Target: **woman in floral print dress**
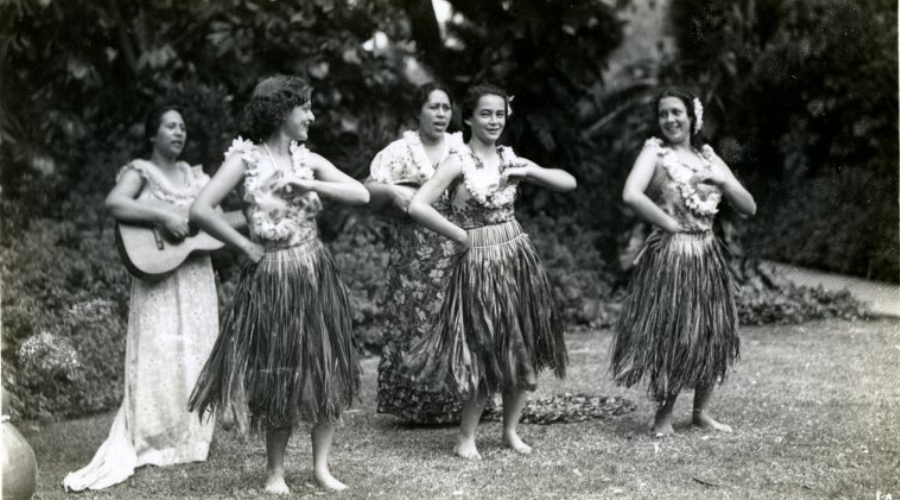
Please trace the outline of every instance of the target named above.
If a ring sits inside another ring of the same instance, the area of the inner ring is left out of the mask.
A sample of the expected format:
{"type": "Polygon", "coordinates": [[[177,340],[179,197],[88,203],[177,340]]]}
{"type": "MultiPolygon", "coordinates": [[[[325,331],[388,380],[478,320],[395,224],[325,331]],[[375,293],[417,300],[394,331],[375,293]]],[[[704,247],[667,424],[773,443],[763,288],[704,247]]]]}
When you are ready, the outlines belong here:
{"type": "Polygon", "coordinates": [[[713,419],[707,409],[715,384],[723,379],[727,370],[739,356],[736,308],[733,295],[734,287],[727,264],[725,247],[713,235],[712,226],[719,202],[724,197],[739,213],[752,215],[756,209],[754,199],[737,180],[729,168],[708,145],[696,150],[702,123],[702,106],[697,98],[677,89],[667,89],[655,101],[658,123],[663,139],[653,138],[647,141],[626,181],[622,199],[641,217],[656,226],[637,258],[623,310],[615,330],[612,369],[616,382],[629,387],[648,377],[650,395],[659,404],[652,430],[656,436],[671,435],[674,404],[679,393],[687,389],[695,389],[692,419],[693,425],[729,432],[731,428],[713,419]]]}
{"type": "Polygon", "coordinates": [[[301,78],[278,75],[258,83],[244,112],[251,140],[235,139],[224,163],[191,208],[191,216],[203,229],[244,253],[250,261],[242,270],[232,303],[225,316],[219,337],[191,395],[190,408],[202,414],[221,406],[231,407],[242,418],[248,405],[253,428],[266,433],[267,469],[266,492],[273,494],[289,494],[284,477],[284,462],[288,440],[299,419],[312,423],[313,477],[321,486],[334,491],[347,488],[330,474],[328,461],[335,425],[340,422],[342,412],[358,395],[360,378],[348,296],[331,256],[318,237],[316,217],[323,207],[321,199],[348,204],[366,204],[370,196],[362,185],[304,146],[314,116],[311,109],[311,87],[301,78]],[[214,208],[239,183],[243,188],[243,201],[250,231],[249,239],[229,226],[214,208]]]}
{"type": "MultiPolygon", "coordinates": [[[[461,405],[455,393],[431,390],[413,382],[402,368],[402,357],[412,341],[431,331],[434,317],[444,297],[443,288],[454,249],[452,242],[415,223],[407,214],[409,203],[419,187],[433,175],[437,166],[453,152],[464,146],[460,133],[450,134],[446,132],[452,113],[452,101],[449,91],[441,85],[429,83],[418,88],[413,102],[419,125],[417,131],[406,131],[401,138],[384,148],[371,163],[371,173],[365,184],[371,195],[371,205],[390,217],[390,255],[387,285],[383,302],[385,317],[382,357],[379,365],[377,402],[378,412],[391,414],[411,423],[432,424],[458,422],[461,405]]],[[[450,215],[446,193],[435,205],[443,215],[450,215]]]]}

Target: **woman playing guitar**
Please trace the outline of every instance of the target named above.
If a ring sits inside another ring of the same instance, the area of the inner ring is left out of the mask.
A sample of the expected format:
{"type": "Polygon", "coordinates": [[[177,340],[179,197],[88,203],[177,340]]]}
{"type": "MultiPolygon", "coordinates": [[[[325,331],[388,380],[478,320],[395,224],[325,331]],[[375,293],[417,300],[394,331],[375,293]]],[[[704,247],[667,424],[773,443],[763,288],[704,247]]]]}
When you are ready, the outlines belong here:
{"type": "MultiPolygon", "coordinates": [[[[206,460],[214,426],[213,421],[201,422],[186,410],[189,394],[218,333],[217,299],[213,272],[209,257],[205,255],[191,255],[170,275],[160,281],[133,280],[126,343],[124,398],[106,442],[102,445],[89,465],[66,476],[63,483],[67,490],[102,489],[123,481],[133,474],[135,468],[148,464],[159,466],[206,460]]],[[[117,177],[117,183],[106,199],[106,207],[118,221],[156,226],[175,242],[189,235],[188,219],[174,211],[161,208],[164,204],[187,209],[209,178],[199,168],[178,160],[188,138],[181,110],[171,105],[151,110],[146,119],[145,134],[152,151],[149,160],[135,159],[122,168],[117,177]]]]}

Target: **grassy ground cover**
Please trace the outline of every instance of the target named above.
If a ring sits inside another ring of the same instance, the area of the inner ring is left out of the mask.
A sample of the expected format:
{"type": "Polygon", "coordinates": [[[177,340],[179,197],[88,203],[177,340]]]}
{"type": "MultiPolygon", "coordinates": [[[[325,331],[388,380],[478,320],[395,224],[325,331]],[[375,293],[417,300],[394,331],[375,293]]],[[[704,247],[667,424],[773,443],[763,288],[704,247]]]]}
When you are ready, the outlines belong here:
{"type": "MultiPolygon", "coordinates": [[[[456,427],[412,427],[399,424],[391,417],[374,413],[376,358],[365,359],[363,402],[347,415],[332,452],[332,472],[352,488],[338,495],[313,487],[310,477],[310,445],[306,434],[294,436],[289,451],[287,480],[295,498],[338,497],[344,499],[381,498],[429,499],[488,498],[493,500],[543,498],[788,499],[815,498],[884,499],[887,493],[900,499],[900,323],[891,319],[869,322],[822,321],[793,326],[752,327],[742,330],[743,359],[714,400],[715,415],[736,428],[733,434],[720,434],[689,428],[690,394],[678,401],[676,436],[664,439],[652,439],[647,432],[653,409],[640,387],[626,390],[611,385],[607,372],[610,332],[606,330],[569,334],[571,367],[568,379],[560,382],[545,376],[535,398],[570,392],[627,397],[637,403],[636,412],[606,420],[544,426],[522,425],[521,435],[536,448],[534,455],[522,457],[500,448],[500,423],[484,422],[480,429],[481,462],[465,462],[451,455],[456,427]]],[[[37,499],[247,499],[261,497],[265,454],[262,442],[219,428],[209,462],[168,468],[142,468],[127,483],[104,491],[68,496],[59,485],[66,472],[86,464],[108,432],[113,415],[50,424],[19,424],[36,451],[40,469],[37,499]]]]}

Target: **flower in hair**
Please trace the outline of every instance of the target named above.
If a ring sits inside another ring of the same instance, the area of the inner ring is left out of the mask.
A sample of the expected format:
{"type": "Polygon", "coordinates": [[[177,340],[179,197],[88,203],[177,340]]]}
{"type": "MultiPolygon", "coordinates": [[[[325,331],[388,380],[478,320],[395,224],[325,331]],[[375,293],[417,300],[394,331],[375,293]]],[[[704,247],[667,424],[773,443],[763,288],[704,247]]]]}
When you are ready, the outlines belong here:
{"type": "Polygon", "coordinates": [[[692,102],[694,110],[695,120],[693,126],[693,133],[698,134],[703,126],[703,107],[699,99],[695,97],[692,102]]]}
{"type": "Polygon", "coordinates": [[[514,95],[510,95],[507,99],[506,106],[506,113],[507,117],[511,116],[513,112],[511,106],[512,101],[513,101],[515,96],[514,95]]]}

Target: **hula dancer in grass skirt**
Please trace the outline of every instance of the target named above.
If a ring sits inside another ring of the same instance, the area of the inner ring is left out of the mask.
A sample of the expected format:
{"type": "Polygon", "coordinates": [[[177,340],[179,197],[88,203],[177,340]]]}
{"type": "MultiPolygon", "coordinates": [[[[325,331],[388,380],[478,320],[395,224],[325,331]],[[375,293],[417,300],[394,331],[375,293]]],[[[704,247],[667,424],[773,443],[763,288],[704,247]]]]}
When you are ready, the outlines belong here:
{"type": "Polygon", "coordinates": [[[575,178],[561,170],[543,168],[524,158],[519,158],[508,148],[496,146],[510,112],[505,91],[490,85],[478,85],[468,90],[462,106],[464,123],[472,129],[468,145],[439,166],[436,173],[417,193],[410,206],[410,215],[424,226],[457,242],[463,251],[453,266],[435,329],[428,335],[415,342],[404,359],[415,380],[433,389],[455,391],[464,401],[456,453],[466,459],[480,459],[475,440],[475,431],[488,398],[497,391],[503,394],[503,440],[505,445],[522,454],[531,453],[531,448],[517,435],[517,427],[526,399],[526,392],[536,389],[538,372],[551,368],[559,378],[564,376],[567,360],[562,321],[545,271],[528,236],[523,232],[514,215],[514,203],[519,182],[526,181],[557,191],[566,191],[576,188],[575,178]],[[433,207],[445,191],[451,192],[451,208],[457,224],[450,222],[433,207]]]}
{"type": "Polygon", "coordinates": [[[652,427],[655,436],[672,434],[673,409],[678,393],[688,389],[695,390],[692,420],[693,425],[729,432],[732,428],[714,420],[707,410],[714,386],[723,379],[727,370],[739,357],[738,319],[734,299],[734,286],[727,263],[725,248],[711,231],[718,204],[723,196],[739,213],[752,215],[756,209],[754,199],[737,180],[727,165],[706,145],[697,150],[692,142],[702,128],[702,107],[698,99],[680,90],[665,90],[655,101],[659,127],[663,139],[653,138],[647,141],[626,182],[622,198],[641,217],[657,226],[638,256],[614,339],[612,368],[616,382],[629,387],[645,379],[649,380],[649,394],[660,404],[652,427]]]}
{"type": "MultiPolygon", "coordinates": [[[[326,489],[338,490],[347,488],[330,474],[327,461],[335,425],[344,409],[358,396],[359,371],[353,339],[348,296],[330,255],[318,238],[315,219],[322,206],[319,196],[347,204],[366,204],[370,196],[363,186],[302,145],[314,117],[310,108],[310,86],[299,77],[275,76],[258,84],[246,109],[247,128],[254,142],[235,139],[222,167],[197,198],[190,215],[206,231],[244,252],[251,261],[242,271],[231,307],[226,315],[220,335],[191,395],[191,409],[204,413],[219,406],[248,405],[253,428],[265,430],[268,465],[267,493],[288,494],[283,468],[285,453],[292,428],[300,419],[314,423],[311,431],[315,480],[326,489]],[[251,236],[249,240],[227,225],[214,208],[240,182],[251,236]]],[[[235,408],[240,416],[246,408],[235,408]]]]}

